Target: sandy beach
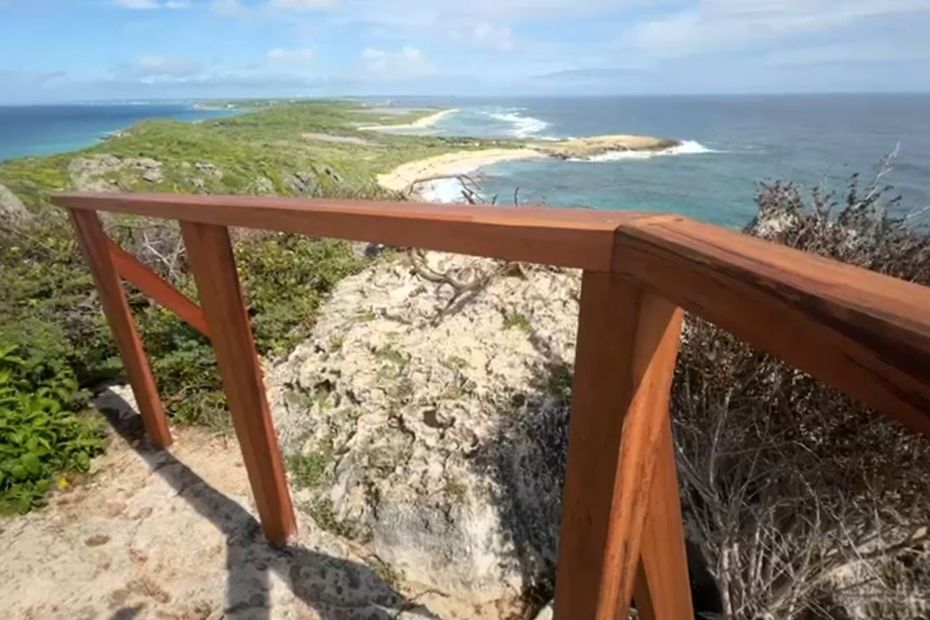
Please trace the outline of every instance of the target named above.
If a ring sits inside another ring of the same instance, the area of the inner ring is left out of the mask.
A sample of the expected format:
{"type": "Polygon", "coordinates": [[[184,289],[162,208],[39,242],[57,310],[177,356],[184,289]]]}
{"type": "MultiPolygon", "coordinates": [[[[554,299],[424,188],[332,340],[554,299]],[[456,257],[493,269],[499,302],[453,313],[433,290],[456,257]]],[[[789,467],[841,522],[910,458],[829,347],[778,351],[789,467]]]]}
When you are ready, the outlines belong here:
{"type": "MultiPolygon", "coordinates": [[[[583,160],[613,152],[637,152],[658,153],[682,144],[675,140],[633,135],[606,135],[560,141],[527,143],[526,147],[514,148],[492,148],[479,150],[454,152],[402,164],[388,173],[377,175],[377,181],[383,187],[391,191],[408,192],[416,189],[416,185],[431,180],[468,174],[482,167],[505,161],[548,158],[557,159],[583,160]]],[[[437,116],[453,112],[448,110],[420,120],[429,121],[437,116]]]]}
{"type": "Polygon", "coordinates": [[[549,156],[531,148],[494,148],[474,151],[461,151],[432,157],[407,163],[397,167],[389,173],[378,175],[377,180],[382,187],[390,190],[404,192],[408,191],[417,183],[436,178],[468,174],[484,166],[505,161],[541,158],[549,156]]]}
{"type": "Polygon", "coordinates": [[[417,129],[421,129],[429,127],[435,124],[444,118],[459,111],[458,109],[453,108],[438,111],[434,113],[420,118],[410,123],[402,124],[374,124],[361,126],[357,129],[367,131],[392,131],[417,129]]]}

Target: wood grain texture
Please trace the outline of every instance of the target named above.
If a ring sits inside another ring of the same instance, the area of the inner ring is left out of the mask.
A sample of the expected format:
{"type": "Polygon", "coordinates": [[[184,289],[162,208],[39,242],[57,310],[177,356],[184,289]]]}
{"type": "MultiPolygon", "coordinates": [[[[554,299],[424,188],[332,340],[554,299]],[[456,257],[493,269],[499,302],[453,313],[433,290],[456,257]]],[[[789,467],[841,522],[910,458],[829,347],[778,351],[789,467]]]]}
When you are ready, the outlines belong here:
{"type": "Polygon", "coordinates": [[[922,433],[930,437],[930,289],[685,218],[632,221],[618,228],[613,270],[640,279],[667,298],[759,348],[769,352],[922,433]]]}
{"type": "Polygon", "coordinates": [[[634,586],[644,523],[650,499],[651,482],[662,436],[667,420],[668,395],[677,354],[682,314],[674,305],[629,280],[607,273],[585,272],[583,280],[562,515],[554,616],[559,620],[613,620],[626,617],[634,586]]]}
{"type": "Polygon", "coordinates": [[[175,314],[202,334],[209,337],[208,329],[201,309],[185,295],[156,274],[138,259],[110,239],[109,242],[112,259],[120,276],[134,285],[141,291],[158,303],[175,314]]]}
{"type": "Polygon", "coordinates": [[[123,290],[121,281],[110,253],[110,242],[96,213],[88,211],[70,211],[69,214],[79,242],[92,273],[103,309],[115,340],[147,434],[153,445],[162,449],[173,443],[167,420],[145,352],[123,290]]]}
{"type": "Polygon", "coordinates": [[[694,617],[679,491],[675,460],[675,453],[670,420],[665,423],[660,436],[649,504],[643,533],[638,572],[634,594],[639,620],[690,620],[694,617]]]}
{"type": "Polygon", "coordinates": [[[586,209],[559,209],[547,207],[515,207],[439,205],[406,202],[162,194],[59,194],[52,198],[55,204],[72,208],[127,213],[202,223],[295,232],[312,235],[381,243],[604,271],[609,269],[614,232],[619,224],[638,217],[637,213],[586,209]]]}
{"type": "Polygon", "coordinates": [[[228,232],[226,227],[182,222],[181,229],[198,292],[211,338],[229,407],[265,535],[274,545],[283,546],[296,530],[294,515],[280,452],[265,394],[262,374],[240,288],[228,232]]]}

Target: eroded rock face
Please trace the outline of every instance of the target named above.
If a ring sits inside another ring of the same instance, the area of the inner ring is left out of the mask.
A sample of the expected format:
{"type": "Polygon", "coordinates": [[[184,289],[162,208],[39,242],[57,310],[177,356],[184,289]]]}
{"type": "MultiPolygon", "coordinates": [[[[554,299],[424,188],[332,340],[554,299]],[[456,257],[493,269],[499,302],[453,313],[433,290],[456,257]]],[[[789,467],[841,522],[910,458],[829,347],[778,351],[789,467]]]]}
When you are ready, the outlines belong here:
{"type": "Polygon", "coordinates": [[[82,157],[75,157],[69,164],[69,171],[74,189],[81,191],[106,192],[116,192],[124,190],[122,181],[127,177],[139,178],[149,183],[155,184],[164,181],[163,166],[161,162],[147,157],[126,157],[122,158],[111,154],[101,154],[82,157]]]}
{"type": "MultiPolygon", "coordinates": [[[[550,577],[555,560],[570,365],[573,360],[580,280],[576,273],[541,269],[496,276],[482,292],[456,300],[451,285],[427,281],[412,271],[409,261],[392,259],[341,282],[324,309],[311,338],[270,371],[271,396],[279,435],[286,453],[308,466],[299,480],[291,467],[292,483],[310,487],[297,493],[296,501],[320,523],[355,538],[407,578],[499,610],[515,604],[526,588],[550,577]]],[[[427,263],[461,281],[497,265],[490,260],[429,253],[427,263]]]]}
{"type": "Polygon", "coordinates": [[[183,178],[199,191],[206,192],[217,182],[221,180],[223,176],[223,171],[212,163],[200,161],[192,162],[183,162],[178,166],[183,178]]]}

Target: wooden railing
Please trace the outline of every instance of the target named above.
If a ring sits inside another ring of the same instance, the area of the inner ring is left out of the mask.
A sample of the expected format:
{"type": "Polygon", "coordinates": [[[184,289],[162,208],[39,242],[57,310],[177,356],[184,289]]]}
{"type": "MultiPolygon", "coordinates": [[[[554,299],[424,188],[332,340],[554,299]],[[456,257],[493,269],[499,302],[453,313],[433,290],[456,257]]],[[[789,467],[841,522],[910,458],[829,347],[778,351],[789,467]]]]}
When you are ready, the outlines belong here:
{"type": "Polygon", "coordinates": [[[68,209],[88,261],[151,441],[165,448],[171,441],[167,420],[120,282],[125,278],[211,339],[265,535],[273,544],[282,544],[296,531],[293,511],[229,241],[228,226],[277,230],[579,268],[584,269],[556,583],[555,612],[559,620],[624,618],[634,596],[641,618],[680,619],[693,617],[668,407],[669,391],[678,348],[683,309],[697,314],[926,435],[930,435],[930,289],[831,261],[678,216],[551,208],[429,205],[408,203],[215,196],[109,194],[61,194],[53,202],[68,209]],[[106,237],[96,210],[179,220],[201,307],[170,286],[106,237]]]}

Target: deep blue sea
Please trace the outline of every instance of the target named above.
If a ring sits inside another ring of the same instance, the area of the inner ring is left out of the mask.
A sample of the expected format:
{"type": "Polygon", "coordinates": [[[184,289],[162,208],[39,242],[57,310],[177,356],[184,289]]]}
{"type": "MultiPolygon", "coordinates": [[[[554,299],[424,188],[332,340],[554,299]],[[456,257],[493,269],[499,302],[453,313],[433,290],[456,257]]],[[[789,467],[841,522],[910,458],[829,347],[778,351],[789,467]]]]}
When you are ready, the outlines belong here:
{"type": "MultiPolygon", "coordinates": [[[[902,207],[911,212],[930,206],[930,95],[701,96],[550,98],[399,98],[394,104],[452,107],[461,110],[425,131],[436,134],[550,139],[628,133],[678,138],[684,146],[656,156],[616,155],[586,162],[541,160],[496,164],[478,171],[485,194],[510,204],[518,187],[520,201],[559,205],[586,205],[598,208],[676,212],[728,226],[743,226],[756,211],[753,201],[759,181],[785,179],[842,190],[853,171],[871,178],[880,159],[900,146],[893,172],[884,180],[903,196],[902,207]]],[[[162,117],[193,121],[237,113],[233,110],[204,110],[188,102],[132,104],[98,104],[20,107],[0,107],[0,160],[29,155],[56,153],[86,147],[112,133],[144,119],[162,117]]],[[[454,197],[458,191],[454,184],[438,191],[436,198],[454,197]]]]}
{"type": "Polygon", "coordinates": [[[54,154],[78,149],[90,146],[114,132],[128,127],[143,120],[155,118],[169,118],[191,122],[238,113],[236,109],[204,109],[192,103],[169,103],[142,102],[126,104],[121,103],[19,106],[0,106],[0,161],[24,156],[54,154]]]}
{"type": "MultiPolygon", "coordinates": [[[[890,175],[885,178],[903,198],[901,207],[912,212],[930,206],[930,94],[899,95],[690,96],[481,99],[417,99],[413,103],[448,106],[461,109],[428,130],[441,135],[507,136],[543,139],[626,133],[678,138],[684,146],[656,156],[629,154],[582,162],[537,160],[496,164],[478,171],[485,193],[511,204],[517,187],[521,202],[538,202],[553,205],[586,205],[607,209],[629,209],[679,213],[729,226],[743,226],[755,212],[753,200],[760,181],[784,179],[842,190],[853,171],[872,179],[880,159],[900,147],[890,175]]],[[[456,194],[454,183],[447,193],[456,194]]]]}

